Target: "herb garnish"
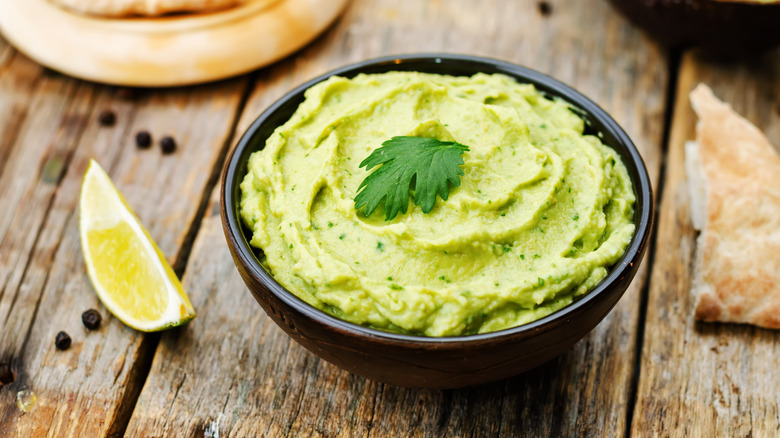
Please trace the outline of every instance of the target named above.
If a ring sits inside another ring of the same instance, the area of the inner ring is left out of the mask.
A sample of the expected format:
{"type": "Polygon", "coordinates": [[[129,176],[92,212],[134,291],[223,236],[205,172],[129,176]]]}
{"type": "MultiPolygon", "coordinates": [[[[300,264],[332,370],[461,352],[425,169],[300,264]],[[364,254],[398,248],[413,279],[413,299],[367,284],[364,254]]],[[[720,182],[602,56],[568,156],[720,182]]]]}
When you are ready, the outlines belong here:
{"type": "Polygon", "coordinates": [[[385,220],[392,220],[400,212],[406,214],[411,190],[416,205],[420,205],[423,212],[427,214],[433,209],[437,194],[444,200],[448,200],[449,190],[449,183],[456,187],[460,185],[460,176],[465,174],[460,167],[464,162],[461,156],[469,147],[453,141],[444,141],[430,138],[407,136],[396,136],[385,142],[360,163],[359,167],[369,170],[381,164],[379,168],[366,177],[358,188],[358,193],[355,199],[355,209],[365,206],[365,216],[371,215],[383,200],[385,204],[385,220]]]}

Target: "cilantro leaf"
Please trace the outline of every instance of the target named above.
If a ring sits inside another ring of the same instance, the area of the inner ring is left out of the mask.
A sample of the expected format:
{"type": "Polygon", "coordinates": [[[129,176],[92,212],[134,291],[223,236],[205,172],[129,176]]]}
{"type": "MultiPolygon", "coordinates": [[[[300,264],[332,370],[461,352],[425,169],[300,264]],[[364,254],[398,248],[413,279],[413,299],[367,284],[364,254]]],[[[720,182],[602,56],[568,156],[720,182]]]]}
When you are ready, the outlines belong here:
{"type": "Polygon", "coordinates": [[[420,205],[423,212],[427,214],[433,209],[437,194],[444,200],[448,200],[449,190],[448,183],[456,187],[460,185],[460,176],[465,174],[460,167],[464,162],[461,156],[469,147],[453,141],[443,141],[431,138],[407,136],[396,136],[385,142],[360,163],[359,167],[369,170],[377,166],[382,165],[366,177],[358,188],[358,193],[355,199],[355,209],[365,206],[365,216],[371,215],[384,199],[385,205],[385,219],[389,221],[396,217],[399,212],[407,213],[410,191],[413,190],[414,205],[420,205]]]}

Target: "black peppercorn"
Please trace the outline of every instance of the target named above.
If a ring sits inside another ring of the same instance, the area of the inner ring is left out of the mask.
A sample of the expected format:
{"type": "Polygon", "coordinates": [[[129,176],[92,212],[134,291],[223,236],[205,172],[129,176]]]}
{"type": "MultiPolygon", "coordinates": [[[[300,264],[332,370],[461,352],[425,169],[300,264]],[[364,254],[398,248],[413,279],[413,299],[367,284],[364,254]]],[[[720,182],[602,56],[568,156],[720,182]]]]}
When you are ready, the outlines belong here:
{"type": "Polygon", "coordinates": [[[71,343],[71,339],[69,335],[64,331],[60,331],[56,336],[55,341],[55,345],[57,349],[62,350],[66,350],[70,347],[71,343]]]}
{"type": "Polygon", "coordinates": [[[12,383],[14,380],[14,376],[9,363],[0,363],[0,386],[12,383]]]}
{"type": "Polygon", "coordinates": [[[82,321],[84,325],[87,329],[92,330],[98,329],[101,323],[102,319],[100,314],[97,310],[91,309],[86,311],[82,315],[82,321]]]}
{"type": "Polygon", "coordinates": [[[165,154],[169,154],[173,153],[176,149],[176,144],[175,140],[171,137],[170,136],[166,136],[161,139],[161,143],[162,152],[165,154]]]}
{"type": "Polygon", "coordinates": [[[113,126],[116,120],[116,116],[114,112],[110,110],[102,110],[98,117],[99,123],[103,126],[113,126]]]}
{"type": "Polygon", "coordinates": [[[546,1],[540,1],[538,4],[539,12],[544,16],[549,16],[552,12],[552,6],[546,1]]]}
{"type": "Polygon", "coordinates": [[[152,141],[151,134],[147,131],[140,131],[136,133],[135,140],[136,144],[138,148],[146,149],[151,145],[152,141]]]}

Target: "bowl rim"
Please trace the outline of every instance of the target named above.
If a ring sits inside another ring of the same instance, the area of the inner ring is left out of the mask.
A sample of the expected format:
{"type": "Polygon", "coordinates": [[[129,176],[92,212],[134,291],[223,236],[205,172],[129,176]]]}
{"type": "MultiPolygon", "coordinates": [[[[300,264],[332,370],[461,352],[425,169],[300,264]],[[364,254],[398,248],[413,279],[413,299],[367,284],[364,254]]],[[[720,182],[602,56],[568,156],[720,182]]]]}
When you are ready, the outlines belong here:
{"type": "Polygon", "coordinates": [[[261,113],[245,131],[225,161],[221,179],[220,196],[221,218],[226,238],[233,248],[233,254],[253,277],[283,302],[314,321],[345,333],[388,343],[425,345],[428,349],[434,344],[460,345],[472,343],[499,342],[512,338],[528,336],[571,319],[575,313],[584,311],[601,299],[612,284],[622,279],[640,261],[650,237],[653,222],[654,202],[649,176],[641,155],[627,134],[610,115],[591,100],[571,87],[549,76],[529,68],[508,62],[479,56],[444,53],[416,53],[378,57],[350,64],[331,70],[308,81],[286,93],[261,113]],[[261,265],[247,239],[238,212],[237,188],[246,171],[237,167],[246,149],[251,146],[257,131],[278,109],[314,85],[336,75],[354,76],[369,68],[379,68],[412,63],[444,64],[449,63],[470,64],[508,75],[521,82],[530,83],[542,91],[553,90],[555,94],[600,122],[626,150],[636,171],[637,181],[632,180],[635,195],[643,197],[643,209],[635,212],[636,228],[627,249],[605,278],[574,302],[540,319],[518,326],[491,332],[458,336],[433,337],[388,332],[363,326],[340,319],[307,303],[282,286],[261,265]]]}

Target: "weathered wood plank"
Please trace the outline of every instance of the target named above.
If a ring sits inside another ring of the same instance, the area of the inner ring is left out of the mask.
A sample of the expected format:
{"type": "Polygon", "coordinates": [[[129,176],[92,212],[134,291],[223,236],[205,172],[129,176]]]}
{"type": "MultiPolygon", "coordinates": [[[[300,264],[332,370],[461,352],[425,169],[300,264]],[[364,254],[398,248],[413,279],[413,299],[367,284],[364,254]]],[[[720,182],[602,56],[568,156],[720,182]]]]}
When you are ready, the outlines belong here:
{"type": "MultiPolygon", "coordinates": [[[[221,434],[242,436],[515,436],[521,433],[536,436],[568,436],[576,434],[623,435],[627,426],[629,392],[636,350],[640,290],[644,282],[642,273],[618,306],[594,332],[565,355],[536,370],[513,379],[479,387],[450,391],[415,390],[380,384],[349,374],[317,358],[287,338],[264,314],[240,281],[223,240],[215,192],[198,236],[184,280],[201,315],[184,329],[164,334],[127,430],[127,436],[199,436],[217,426],[221,434]]],[[[292,87],[331,68],[370,57],[403,52],[440,51],[471,53],[506,59],[545,71],[579,88],[611,112],[637,142],[654,178],[658,175],[666,78],[664,56],[600,1],[569,0],[549,1],[553,14],[542,16],[536,1],[456,1],[404,2],[369,0],[353,2],[336,27],[300,54],[262,72],[237,130],[242,131],[268,104],[292,87]]]]}
{"type": "Polygon", "coordinates": [[[726,65],[704,61],[691,54],[684,56],[681,67],[668,154],[663,196],[658,222],[657,254],[650,282],[647,317],[641,363],[641,373],[632,431],[636,435],[693,436],[777,436],[780,425],[780,371],[777,358],[780,351],[780,332],[732,324],[711,324],[695,322],[693,318],[695,299],[689,294],[696,234],[691,224],[684,161],[684,142],[695,138],[695,117],[687,95],[700,81],[710,85],[716,94],[764,131],[776,147],[780,147],[780,109],[777,105],[780,94],[780,55],[777,51],[751,61],[726,65]]]}
{"type": "MultiPolygon", "coordinates": [[[[15,248],[15,238],[32,241],[15,263],[12,278],[3,289],[3,302],[10,301],[12,305],[0,307],[3,335],[0,339],[0,358],[11,364],[16,380],[0,389],[0,436],[100,436],[121,434],[133,407],[156,339],[127,328],[101,307],[85,273],[79,244],[77,204],[81,179],[89,159],[94,157],[107,169],[135,211],[172,262],[183,260],[192,232],[212,186],[248,80],[244,78],[193,88],[149,91],[136,98],[126,99],[115,89],[62,78],[55,79],[79,88],[70,98],[52,90],[41,94],[41,108],[51,108],[60,99],[70,101],[81,110],[77,121],[83,132],[71,140],[66,129],[56,127],[58,119],[30,111],[43,120],[15,142],[11,153],[20,155],[4,175],[13,178],[10,169],[30,181],[17,211],[11,215],[4,245],[15,248]],[[29,414],[22,414],[13,402],[17,391],[26,387],[38,395],[38,407],[29,414]],[[97,332],[87,332],[79,320],[82,312],[90,308],[98,308],[105,319],[97,332]],[[150,150],[138,150],[134,143],[135,132],[142,129],[149,130],[157,141],[150,150]],[[53,338],[62,329],[74,339],[70,349],[63,352],[54,349],[53,338]],[[174,154],[162,155],[158,142],[163,135],[172,135],[180,145],[174,154]],[[101,127],[96,120],[101,110],[111,108],[118,116],[114,127],[101,127]],[[75,151],[54,154],[65,147],[75,142],[75,151]],[[41,142],[45,147],[27,151],[41,142]],[[39,198],[50,193],[49,200],[39,198]]],[[[3,186],[2,196],[19,196],[14,189],[3,186]]]]}
{"type": "Polygon", "coordinates": [[[0,215],[0,310],[0,325],[3,329],[0,363],[19,353],[29,325],[25,320],[32,315],[14,312],[14,305],[24,307],[30,303],[22,302],[14,291],[19,289],[40,229],[49,211],[49,205],[56,191],[62,173],[84,128],[91,103],[94,97],[92,91],[85,89],[75,80],[45,74],[42,68],[20,55],[11,64],[9,72],[0,79],[0,117],[9,122],[0,125],[0,203],[4,207],[0,215]]]}

